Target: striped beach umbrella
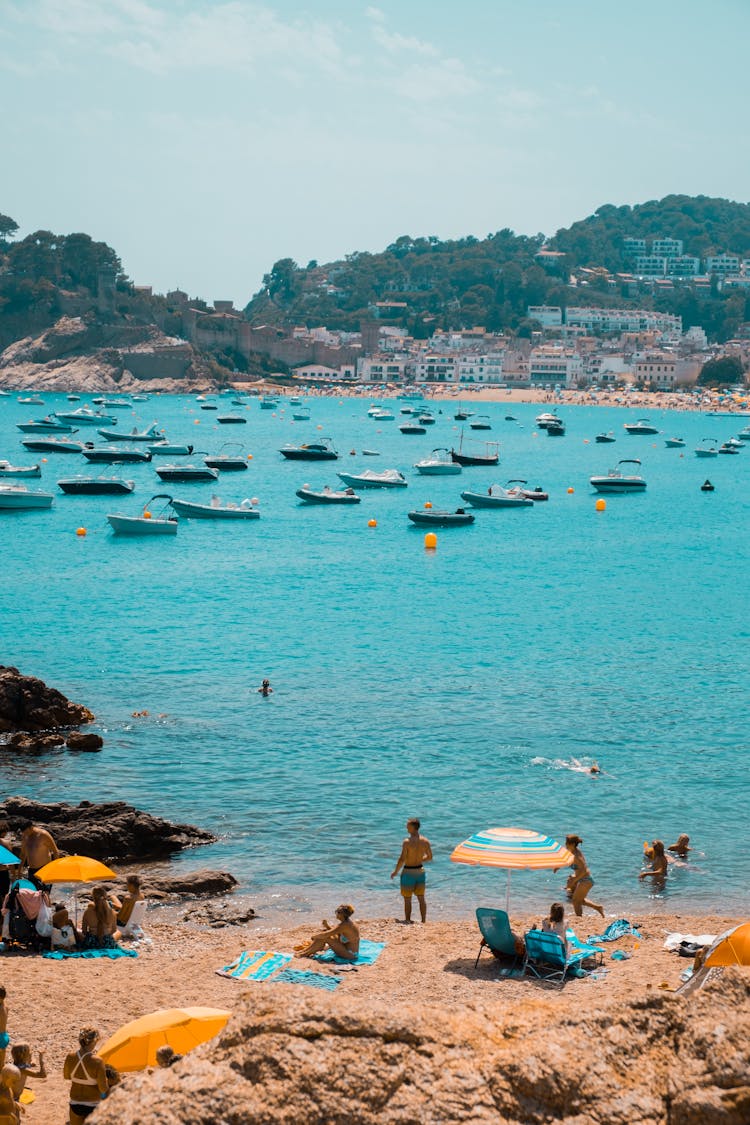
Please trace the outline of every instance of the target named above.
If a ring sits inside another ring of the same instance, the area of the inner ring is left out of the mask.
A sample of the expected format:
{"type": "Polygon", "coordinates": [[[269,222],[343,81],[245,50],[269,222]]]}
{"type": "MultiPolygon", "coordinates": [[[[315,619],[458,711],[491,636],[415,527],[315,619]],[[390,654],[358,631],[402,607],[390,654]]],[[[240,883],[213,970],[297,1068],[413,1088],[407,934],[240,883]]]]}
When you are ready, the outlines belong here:
{"type": "Polygon", "coordinates": [[[532,830],[513,827],[501,827],[488,829],[474,834],[455,848],[450,857],[451,861],[468,865],[492,867],[507,870],[506,911],[509,903],[510,879],[512,870],[526,870],[553,869],[571,865],[574,860],[572,853],[563,845],[550,837],[532,830]]]}

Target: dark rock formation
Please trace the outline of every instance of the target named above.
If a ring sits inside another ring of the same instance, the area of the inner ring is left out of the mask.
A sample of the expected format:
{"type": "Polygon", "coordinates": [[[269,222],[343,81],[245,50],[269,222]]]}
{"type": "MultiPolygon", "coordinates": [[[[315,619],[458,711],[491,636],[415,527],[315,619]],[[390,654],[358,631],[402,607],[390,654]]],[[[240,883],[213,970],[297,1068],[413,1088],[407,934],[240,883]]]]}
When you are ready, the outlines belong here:
{"type": "Polygon", "coordinates": [[[75,726],[92,721],[95,716],[84,706],[71,702],[61,693],[38,679],[22,675],[16,667],[0,666],[0,734],[18,731],[30,732],[51,731],[75,726]]]}
{"type": "Polygon", "coordinates": [[[716,986],[689,999],[664,992],[624,1002],[595,997],[591,990],[579,1014],[555,1019],[524,1009],[512,1023],[495,1021],[479,1006],[447,1009],[407,1000],[395,1010],[381,1001],[351,1000],[300,987],[281,985],[248,993],[218,1040],[194,1051],[171,1069],[128,1076],[127,1088],[116,1089],[96,1112],[97,1125],[211,1125],[225,1121],[237,1125],[431,1125],[540,1125],[553,1121],[561,1125],[748,1125],[750,1114],[750,982],[741,970],[728,970],[716,986]]]}
{"type": "Polygon", "coordinates": [[[249,906],[242,906],[238,907],[227,901],[210,901],[191,908],[183,916],[183,920],[215,928],[244,925],[255,918],[256,914],[253,908],[249,906]]]}
{"type": "Polygon", "coordinates": [[[104,744],[102,737],[95,733],[89,732],[71,731],[66,740],[67,748],[74,751],[92,752],[96,752],[101,750],[104,744]]]}
{"type": "Polygon", "coordinates": [[[113,859],[141,861],[163,857],[194,845],[210,843],[217,839],[212,833],[191,825],[174,824],[139,810],[123,802],[96,803],[82,802],[77,806],[64,803],[45,804],[18,797],[9,797],[0,806],[0,818],[8,821],[12,832],[17,832],[22,821],[28,820],[49,829],[62,852],[81,854],[102,860],[113,859]]]}
{"type": "Polygon", "coordinates": [[[0,744],[0,748],[5,748],[17,753],[40,753],[64,744],[66,738],[62,733],[52,732],[31,734],[23,731],[17,731],[8,737],[6,741],[0,744]]]}
{"type": "MultiPolygon", "coordinates": [[[[229,873],[207,869],[202,869],[178,875],[148,872],[140,873],[141,889],[147,898],[157,901],[167,901],[195,897],[225,895],[233,891],[238,884],[237,880],[229,873]]],[[[118,882],[104,884],[120,897],[126,890],[125,879],[118,882]]],[[[250,911],[250,916],[254,917],[254,912],[250,911]]]]}

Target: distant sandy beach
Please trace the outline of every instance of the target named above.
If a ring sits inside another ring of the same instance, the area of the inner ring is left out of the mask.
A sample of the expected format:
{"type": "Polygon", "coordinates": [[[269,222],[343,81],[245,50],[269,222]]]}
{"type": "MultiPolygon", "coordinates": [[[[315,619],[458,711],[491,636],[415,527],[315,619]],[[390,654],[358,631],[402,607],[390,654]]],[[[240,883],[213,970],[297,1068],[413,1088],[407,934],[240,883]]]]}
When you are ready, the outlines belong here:
{"type": "MultiPolygon", "coordinates": [[[[215,974],[218,968],[232,961],[241,950],[290,951],[315,928],[309,923],[289,929],[268,926],[261,920],[249,926],[216,930],[176,921],[183,909],[172,907],[154,911],[147,929],[153,944],[140,944],[138,959],[54,961],[31,955],[4,955],[0,981],[7,988],[11,1042],[27,1041],[35,1052],[42,1049],[49,1078],[28,1080],[37,1098],[23,1119],[30,1125],[60,1125],[67,1118],[68,1086],[61,1077],[63,1058],[77,1043],[78,1030],[85,1025],[97,1025],[104,1039],[124,1023],[157,1008],[198,1005],[232,1009],[241,997],[257,989],[293,989],[313,994],[315,990],[297,985],[232,981],[215,974]]],[[[476,970],[473,966],[481,939],[474,919],[406,926],[392,919],[358,919],[362,937],[387,944],[377,963],[344,973],[336,994],[345,1003],[359,998],[380,999],[393,1006],[417,1000],[427,1008],[455,1009],[481,1004],[498,1023],[509,1018],[529,1025],[573,1017],[594,1000],[598,1005],[615,1004],[663,987],[674,989],[680,984],[680,973],[690,962],[662,949],[668,931],[719,934],[740,921],[718,916],[640,912],[629,919],[641,929],[641,941],[629,936],[606,946],[604,979],[571,979],[562,990],[540,988],[530,979],[500,979],[494,959],[485,951],[476,970]],[[627,961],[610,960],[616,948],[633,954],[627,961]]],[[[582,920],[567,918],[581,938],[600,932],[615,915],[602,919],[588,911],[582,920]]],[[[540,920],[541,915],[517,917],[510,912],[514,932],[522,933],[540,920]]],[[[311,961],[295,960],[293,968],[316,968],[311,961]]]]}

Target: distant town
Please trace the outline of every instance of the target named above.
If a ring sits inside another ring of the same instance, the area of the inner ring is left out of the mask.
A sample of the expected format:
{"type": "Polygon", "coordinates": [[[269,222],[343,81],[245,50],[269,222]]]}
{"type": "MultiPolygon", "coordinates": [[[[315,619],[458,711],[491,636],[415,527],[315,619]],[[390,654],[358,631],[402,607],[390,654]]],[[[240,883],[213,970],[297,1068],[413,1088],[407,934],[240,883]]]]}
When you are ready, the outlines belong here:
{"type": "MultiPolygon", "coordinates": [[[[253,326],[230,301],[215,301],[212,309],[178,290],[166,294],[167,303],[181,309],[185,336],[197,348],[210,351],[228,348],[246,357],[262,354],[279,363],[296,378],[312,383],[416,383],[551,388],[601,387],[627,383],[664,392],[693,386],[707,360],[736,356],[745,369],[750,361],[750,335],[711,346],[702,326],[683,326],[681,316],[634,307],[600,307],[584,303],[569,306],[529,305],[526,310],[531,329],[529,336],[488,332],[482,325],[460,330],[438,330],[427,340],[415,339],[402,327],[387,322],[404,314],[405,302],[379,301],[369,307],[370,319],[361,323],[359,332],[302,327],[253,326]]],[[[700,289],[750,289],[750,259],[724,253],[703,260],[683,254],[683,241],[671,238],[644,239],[626,238],[623,253],[633,261],[633,273],[611,273],[605,268],[576,268],[567,281],[584,296],[589,287],[634,295],[645,287],[657,291],[680,281],[700,289]]],[[[564,254],[543,247],[536,256],[542,263],[557,264],[564,254]]]]}

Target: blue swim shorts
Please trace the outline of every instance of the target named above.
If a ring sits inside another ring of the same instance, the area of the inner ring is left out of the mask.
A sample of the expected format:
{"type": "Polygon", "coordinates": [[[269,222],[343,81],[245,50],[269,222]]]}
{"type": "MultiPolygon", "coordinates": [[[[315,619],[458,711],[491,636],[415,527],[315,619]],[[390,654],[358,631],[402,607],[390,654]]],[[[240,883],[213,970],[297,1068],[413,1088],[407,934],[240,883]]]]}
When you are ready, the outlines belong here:
{"type": "Polygon", "coordinates": [[[426,882],[426,871],[421,867],[417,869],[403,869],[400,878],[400,885],[401,895],[405,898],[411,898],[413,894],[420,896],[424,894],[426,882]]]}

